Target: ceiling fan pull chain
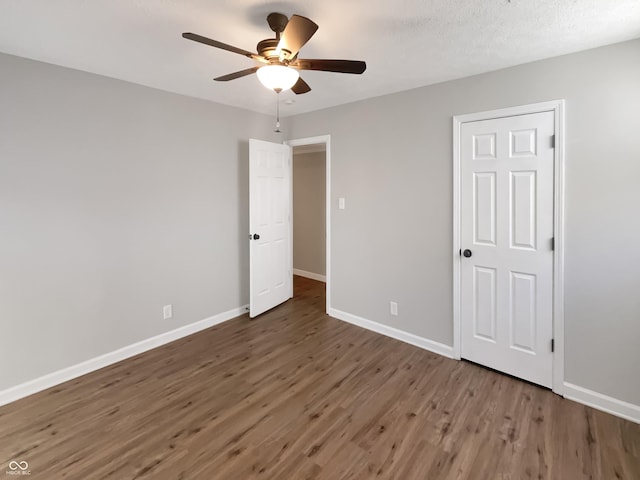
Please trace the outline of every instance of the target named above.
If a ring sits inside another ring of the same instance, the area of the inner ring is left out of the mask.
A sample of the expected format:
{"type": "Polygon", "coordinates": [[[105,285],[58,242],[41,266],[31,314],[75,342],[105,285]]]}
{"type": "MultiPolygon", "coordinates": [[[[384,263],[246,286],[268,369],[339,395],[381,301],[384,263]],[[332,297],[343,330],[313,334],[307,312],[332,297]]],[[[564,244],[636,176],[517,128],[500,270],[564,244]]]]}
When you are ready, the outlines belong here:
{"type": "Polygon", "coordinates": [[[277,115],[276,120],[276,128],[273,132],[280,133],[281,133],[280,127],[279,108],[279,98],[280,90],[279,92],[277,88],[276,90],[276,95],[277,93],[276,102],[277,115]]]}

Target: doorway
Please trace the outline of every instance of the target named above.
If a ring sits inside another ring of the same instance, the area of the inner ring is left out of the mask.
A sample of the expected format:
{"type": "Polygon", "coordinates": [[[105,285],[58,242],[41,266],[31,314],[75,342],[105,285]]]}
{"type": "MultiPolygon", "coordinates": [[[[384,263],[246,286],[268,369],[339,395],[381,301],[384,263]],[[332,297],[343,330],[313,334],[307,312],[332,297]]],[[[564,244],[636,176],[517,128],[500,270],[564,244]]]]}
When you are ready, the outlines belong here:
{"type": "Polygon", "coordinates": [[[464,358],[553,389],[561,395],[563,383],[563,277],[563,101],[558,101],[454,117],[454,356],[464,358]]]}
{"type": "Polygon", "coordinates": [[[326,284],[325,312],[329,312],[330,302],[330,196],[330,136],[322,136],[291,140],[284,143],[293,149],[292,176],[292,210],[291,235],[293,243],[291,263],[293,267],[292,272],[294,276],[301,277],[307,281],[320,281],[326,284]]]}
{"type": "Polygon", "coordinates": [[[316,144],[293,147],[293,170],[292,174],[293,196],[293,274],[314,280],[326,283],[326,181],[326,157],[324,144],[316,144]]]}

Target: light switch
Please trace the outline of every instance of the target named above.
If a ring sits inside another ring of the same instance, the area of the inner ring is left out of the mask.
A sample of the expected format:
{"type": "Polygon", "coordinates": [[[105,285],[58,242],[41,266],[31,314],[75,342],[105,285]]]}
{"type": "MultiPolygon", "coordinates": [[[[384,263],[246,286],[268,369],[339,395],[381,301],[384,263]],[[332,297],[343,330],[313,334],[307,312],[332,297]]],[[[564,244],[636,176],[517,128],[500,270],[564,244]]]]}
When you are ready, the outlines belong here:
{"type": "Polygon", "coordinates": [[[342,210],[346,209],[345,208],[345,198],[342,197],[338,199],[338,208],[342,210]]]}

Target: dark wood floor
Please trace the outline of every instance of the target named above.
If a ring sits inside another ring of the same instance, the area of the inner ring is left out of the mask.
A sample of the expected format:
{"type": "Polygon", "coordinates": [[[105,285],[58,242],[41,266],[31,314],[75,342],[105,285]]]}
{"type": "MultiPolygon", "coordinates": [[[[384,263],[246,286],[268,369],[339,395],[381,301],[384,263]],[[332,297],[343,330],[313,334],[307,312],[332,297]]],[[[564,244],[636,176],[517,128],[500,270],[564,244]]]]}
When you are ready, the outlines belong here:
{"type": "Polygon", "coordinates": [[[561,479],[640,479],[640,426],[563,399],[549,391],[465,362],[454,361],[324,316],[324,284],[296,277],[295,299],[254,320],[242,317],[0,408],[0,476],[12,459],[28,461],[32,479],[278,479],[399,479],[561,479]]]}

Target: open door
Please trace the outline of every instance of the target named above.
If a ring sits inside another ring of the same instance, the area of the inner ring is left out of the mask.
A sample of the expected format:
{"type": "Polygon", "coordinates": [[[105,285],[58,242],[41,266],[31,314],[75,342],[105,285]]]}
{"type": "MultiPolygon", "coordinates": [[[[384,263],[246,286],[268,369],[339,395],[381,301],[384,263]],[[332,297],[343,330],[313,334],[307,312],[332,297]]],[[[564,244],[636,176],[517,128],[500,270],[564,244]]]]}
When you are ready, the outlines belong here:
{"type": "Polygon", "coordinates": [[[249,171],[250,181],[250,317],[252,318],[288,300],[291,296],[291,241],[290,237],[291,207],[291,146],[279,144],[250,139],[250,167],[249,171]]]}

